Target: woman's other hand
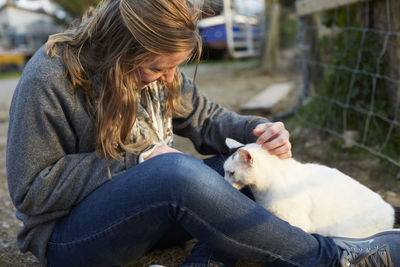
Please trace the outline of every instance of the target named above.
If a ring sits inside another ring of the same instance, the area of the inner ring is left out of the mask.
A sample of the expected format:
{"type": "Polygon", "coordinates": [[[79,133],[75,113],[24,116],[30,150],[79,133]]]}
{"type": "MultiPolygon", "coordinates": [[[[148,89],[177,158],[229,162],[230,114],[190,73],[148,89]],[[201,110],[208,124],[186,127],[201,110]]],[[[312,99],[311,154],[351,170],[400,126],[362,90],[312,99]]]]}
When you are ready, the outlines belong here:
{"type": "Polygon", "coordinates": [[[268,150],[270,154],[275,155],[282,159],[286,159],[292,156],[291,148],[291,144],[289,140],[290,133],[285,129],[284,123],[280,122],[271,122],[269,123],[265,123],[257,125],[253,132],[254,135],[258,136],[256,143],[262,145],[262,148],[268,150]]]}

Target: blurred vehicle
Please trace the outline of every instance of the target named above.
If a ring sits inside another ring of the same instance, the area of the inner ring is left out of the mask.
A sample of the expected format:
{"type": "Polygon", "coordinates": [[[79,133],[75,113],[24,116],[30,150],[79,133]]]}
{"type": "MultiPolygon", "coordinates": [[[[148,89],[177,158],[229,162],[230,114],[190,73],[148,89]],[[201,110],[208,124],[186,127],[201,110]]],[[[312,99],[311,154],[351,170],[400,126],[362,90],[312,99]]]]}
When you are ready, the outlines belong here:
{"type": "Polygon", "coordinates": [[[13,71],[18,70],[22,70],[26,62],[26,57],[24,53],[22,52],[14,51],[10,51],[0,50],[0,72],[13,71]]]}
{"type": "Polygon", "coordinates": [[[205,45],[211,53],[217,54],[220,53],[224,57],[230,57],[234,58],[258,56],[261,52],[261,48],[265,33],[264,12],[264,1],[260,0],[222,0],[220,6],[220,10],[214,15],[201,19],[198,24],[198,29],[203,39],[205,45]]]}

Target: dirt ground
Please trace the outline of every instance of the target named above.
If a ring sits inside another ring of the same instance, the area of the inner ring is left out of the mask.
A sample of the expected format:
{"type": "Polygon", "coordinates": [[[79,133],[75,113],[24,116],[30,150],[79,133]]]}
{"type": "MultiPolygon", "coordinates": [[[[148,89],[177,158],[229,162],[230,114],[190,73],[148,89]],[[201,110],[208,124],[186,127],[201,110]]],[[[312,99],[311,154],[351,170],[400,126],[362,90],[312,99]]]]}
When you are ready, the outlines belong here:
{"type": "MultiPolygon", "coordinates": [[[[233,64],[205,64],[200,66],[198,73],[197,83],[210,99],[223,105],[232,110],[237,111],[241,105],[272,83],[291,81],[293,76],[282,70],[281,74],[267,75],[256,68],[256,61],[240,61],[233,64]]],[[[327,140],[320,138],[312,129],[305,129],[295,124],[287,124],[293,139],[293,151],[294,157],[303,161],[319,161],[338,168],[346,172],[377,191],[393,204],[400,205],[400,179],[389,182],[384,180],[374,179],[382,171],[377,160],[373,158],[365,158],[353,161],[346,156],[337,155],[332,159],[327,158],[328,152],[327,140]]],[[[33,256],[29,254],[20,254],[16,246],[15,238],[21,223],[13,217],[15,211],[9,198],[7,189],[5,167],[5,148],[8,120],[7,110],[0,105],[0,230],[0,266],[8,267],[23,266],[35,267],[39,265],[33,256]]],[[[169,267],[178,266],[189,250],[181,247],[161,251],[157,251],[143,257],[129,266],[147,266],[151,264],[162,264],[169,267]]],[[[190,143],[182,138],[176,138],[176,148],[192,155],[197,155],[190,143]]],[[[278,113],[287,110],[294,102],[293,94],[274,112],[278,113]]],[[[186,67],[185,72],[191,75],[194,67],[186,67]]],[[[246,263],[241,263],[237,266],[254,266],[246,263]]]]}

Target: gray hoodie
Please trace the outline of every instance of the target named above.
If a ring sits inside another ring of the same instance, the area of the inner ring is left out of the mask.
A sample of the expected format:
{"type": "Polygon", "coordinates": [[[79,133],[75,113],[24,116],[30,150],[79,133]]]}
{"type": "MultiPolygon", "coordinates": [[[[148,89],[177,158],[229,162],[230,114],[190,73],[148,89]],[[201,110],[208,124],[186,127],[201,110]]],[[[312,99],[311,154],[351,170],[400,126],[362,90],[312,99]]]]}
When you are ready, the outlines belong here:
{"type": "MultiPolygon", "coordinates": [[[[70,81],[66,78],[64,66],[58,57],[48,57],[42,46],[28,63],[14,93],[11,105],[7,147],[7,179],[11,198],[17,210],[16,215],[24,224],[18,236],[18,246],[22,252],[31,251],[43,265],[47,265],[46,254],[47,244],[57,220],[68,214],[73,206],[77,205],[90,193],[108,180],[107,168],[104,159],[96,154],[95,129],[85,107],[85,97],[79,89],[75,95],[70,81]]],[[[172,119],[173,132],[191,139],[198,151],[203,154],[228,153],[223,141],[228,136],[245,143],[254,142],[255,138],[252,134],[252,130],[259,123],[268,122],[264,118],[249,116],[241,116],[210,101],[202,94],[189,78],[182,74],[181,79],[182,98],[185,111],[181,115],[173,114],[172,119]]],[[[111,175],[115,176],[138,164],[138,154],[122,153],[122,160],[109,160],[111,175]]]]}

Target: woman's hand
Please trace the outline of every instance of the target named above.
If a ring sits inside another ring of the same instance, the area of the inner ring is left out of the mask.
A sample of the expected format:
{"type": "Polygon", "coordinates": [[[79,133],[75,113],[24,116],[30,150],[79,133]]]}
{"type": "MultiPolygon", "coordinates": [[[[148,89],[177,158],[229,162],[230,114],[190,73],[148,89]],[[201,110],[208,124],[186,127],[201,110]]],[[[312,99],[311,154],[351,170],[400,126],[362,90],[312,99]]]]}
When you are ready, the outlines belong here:
{"type": "Polygon", "coordinates": [[[262,144],[262,148],[268,150],[270,154],[275,155],[282,159],[286,159],[292,156],[291,148],[291,144],[289,140],[290,133],[285,129],[284,123],[280,122],[272,122],[270,123],[265,123],[257,125],[253,132],[254,135],[258,136],[256,143],[258,144],[262,144]]]}
{"type": "Polygon", "coordinates": [[[147,157],[143,159],[146,160],[159,155],[167,153],[184,153],[180,151],[170,147],[164,144],[162,145],[156,145],[152,153],[147,156],[147,157]]]}

